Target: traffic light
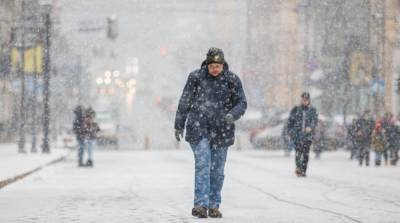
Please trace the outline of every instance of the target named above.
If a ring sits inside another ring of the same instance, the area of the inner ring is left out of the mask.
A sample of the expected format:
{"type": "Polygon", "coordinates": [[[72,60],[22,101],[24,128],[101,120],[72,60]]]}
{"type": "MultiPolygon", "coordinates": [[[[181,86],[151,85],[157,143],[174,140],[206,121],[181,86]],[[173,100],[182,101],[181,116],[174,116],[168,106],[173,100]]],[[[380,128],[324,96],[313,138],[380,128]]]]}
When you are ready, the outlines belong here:
{"type": "Polygon", "coordinates": [[[118,34],[118,20],[117,16],[113,15],[107,18],[107,38],[114,40],[117,38],[118,34]]]}

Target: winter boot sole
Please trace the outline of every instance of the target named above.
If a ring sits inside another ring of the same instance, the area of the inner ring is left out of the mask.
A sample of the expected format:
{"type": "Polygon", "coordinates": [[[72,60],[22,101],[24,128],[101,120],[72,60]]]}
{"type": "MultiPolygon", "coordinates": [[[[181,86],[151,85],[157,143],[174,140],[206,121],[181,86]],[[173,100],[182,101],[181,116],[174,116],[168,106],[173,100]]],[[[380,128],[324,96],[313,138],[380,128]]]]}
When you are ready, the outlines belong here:
{"type": "Polygon", "coordinates": [[[192,216],[200,218],[208,218],[207,211],[207,209],[203,208],[193,208],[192,211],[192,216]]]}

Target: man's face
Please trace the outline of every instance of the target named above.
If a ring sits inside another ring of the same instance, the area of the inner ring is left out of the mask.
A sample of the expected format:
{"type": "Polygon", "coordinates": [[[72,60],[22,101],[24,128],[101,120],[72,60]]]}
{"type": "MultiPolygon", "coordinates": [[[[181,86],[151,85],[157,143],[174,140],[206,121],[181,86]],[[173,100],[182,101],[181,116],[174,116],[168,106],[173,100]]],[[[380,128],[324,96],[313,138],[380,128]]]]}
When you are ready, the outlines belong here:
{"type": "Polygon", "coordinates": [[[305,106],[309,106],[310,104],[310,99],[308,98],[304,98],[303,96],[302,100],[302,104],[305,106]]]}
{"type": "Polygon", "coordinates": [[[221,74],[222,70],[223,72],[223,66],[224,68],[223,64],[213,63],[212,63],[208,65],[208,69],[210,74],[215,77],[216,77],[221,74]]]}

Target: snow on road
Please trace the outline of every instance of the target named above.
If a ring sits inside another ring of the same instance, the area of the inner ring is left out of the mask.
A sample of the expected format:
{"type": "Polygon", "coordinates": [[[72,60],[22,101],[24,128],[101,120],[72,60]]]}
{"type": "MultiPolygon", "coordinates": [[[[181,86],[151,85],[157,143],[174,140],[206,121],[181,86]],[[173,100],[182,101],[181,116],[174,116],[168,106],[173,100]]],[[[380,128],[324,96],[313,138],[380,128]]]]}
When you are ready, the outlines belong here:
{"type": "Polygon", "coordinates": [[[223,191],[223,200],[221,209],[224,215],[224,219],[196,219],[190,215],[193,196],[193,158],[190,150],[175,151],[164,151],[126,151],[122,152],[96,151],[95,168],[77,168],[76,158],[72,156],[64,162],[49,167],[19,182],[0,190],[0,222],[156,222],[306,222],[400,222],[400,171],[398,167],[358,167],[355,162],[350,162],[346,153],[340,152],[325,154],[322,160],[310,160],[309,178],[295,178],[293,171],[294,165],[293,160],[282,156],[282,152],[250,151],[230,151],[226,168],[226,179],[223,191]]]}

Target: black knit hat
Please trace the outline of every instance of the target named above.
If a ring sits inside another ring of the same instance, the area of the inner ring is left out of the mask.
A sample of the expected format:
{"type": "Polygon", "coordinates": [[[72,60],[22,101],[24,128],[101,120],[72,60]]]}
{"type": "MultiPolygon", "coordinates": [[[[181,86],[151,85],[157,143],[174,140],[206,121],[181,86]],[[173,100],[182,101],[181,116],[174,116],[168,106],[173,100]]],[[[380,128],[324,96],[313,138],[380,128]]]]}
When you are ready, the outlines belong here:
{"type": "Polygon", "coordinates": [[[310,94],[307,92],[303,92],[301,96],[301,98],[310,99],[310,94]]]}
{"type": "Polygon", "coordinates": [[[221,49],[212,47],[213,48],[210,48],[207,54],[206,63],[207,65],[213,63],[224,64],[225,62],[224,58],[224,54],[222,50],[221,49]]]}

